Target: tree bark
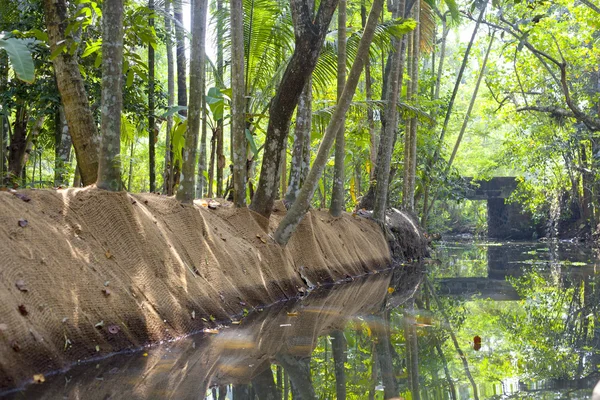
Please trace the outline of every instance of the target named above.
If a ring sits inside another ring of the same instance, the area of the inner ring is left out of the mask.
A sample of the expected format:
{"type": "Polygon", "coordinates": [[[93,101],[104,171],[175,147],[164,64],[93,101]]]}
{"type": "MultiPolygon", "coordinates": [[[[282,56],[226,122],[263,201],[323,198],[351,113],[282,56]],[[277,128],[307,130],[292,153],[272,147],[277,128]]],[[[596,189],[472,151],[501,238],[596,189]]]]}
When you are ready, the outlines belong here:
{"type": "MultiPolygon", "coordinates": [[[[9,131],[8,120],[8,115],[11,113],[6,104],[2,104],[2,108],[3,112],[0,116],[0,187],[4,185],[7,172],[7,156],[6,148],[8,144],[9,131]]],[[[8,57],[6,52],[0,52],[0,92],[5,92],[8,82],[8,57]]]]}
{"type": "MultiPolygon", "coordinates": [[[[202,198],[206,193],[207,180],[205,175],[207,167],[207,151],[206,144],[207,132],[206,109],[206,96],[202,96],[202,105],[201,109],[202,111],[201,128],[200,151],[198,165],[198,173],[196,191],[196,198],[202,198]]],[[[205,73],[203,83],[202,93],[206,93],[206,71],[205,73]]]]}
{"type": "MultiPolygon", "coordinates": [[[[149,146],[149,191],[152,193],[156,192],[156,173],[155,150],[156,137],[157,133],[155,126],[155,102],[154,98],[155,86],[155,51],[153,46],[149,43],[148,48],[148,126],[149,138],[148,142],[149,146]]],[[[148,7],[151,12],[154,12],[155,5],[153,0],[148,0],[148,7]]],[[[154,27],[154,18],[150,16],[148,23],[150,27],[154,27]]]]}
{"type": "MultiPolygon", "coordinates": [[[[403,197],[403,204],[404,208],[410,211],[414,211],[414,199],[416,180],[416,167],[417,135],[418,117],[412,117],[405,132],[404,184],[403,197]]],[[[420,27],[418,24],[417,27],[412,33],[411,46],[412,58],[408,57],[412,63],[410,79],[410,84],[411,90],[407,92],[407,101],[412,103],[415,107],[418,103],[419,56],[420,54],[420,27]]],[[[420,2],[413,7],[413,18],[420,24],[420,2]]]]}
{"type": "MultiPolygon", "coordinates": [[[[390,73],[387,84],[388,90],[388,100],[386,104],[384,117],[385,119],[380,140],[380,144],[381,154],[377,161],[378,166],[375,181],[375,200],[373,216],[375,220],[383,222],[385,218],[385,213],[387,206],[387,202],[390,172],[390,166],[393,149],[394,136],[397,129],[397,119],[398,115],[397,106],[399,98],[403,75],[401,71],[404,65],[404,55],[402,43],[405,38],[394,40],[395,44],[395,51],[391,60],[390,73]]],[[[393,14],[396,19],[402,13],[405,7],[405,0],[397,0],[397,8],[393,14]]]]}
{"type": "Polygon", "coordinates": [[[28,111],[26,107],[20,102],[15,109],[15,118],[14,127],[11,135],[10,136],[10,144],[8,147],[8,168],[4,184],[7,186],[11,186],[15,187],[19,186],[19,180],[21,176],[25,162],[25,155],[27,148],[27,133],[28,111]]]}
{"type": "Polygon", "coordinates": [[[295,135],[293,144],[291,165],[290,169],[289,182],[285,196],[285,203],[289,206],[293,204],[310,168],[310,150],[312,117],[312,79],[309,79],[299,99],[296,114],[295,135]]]}
{"type": "Polygon", "coordinates": [[[288,135],[290,121],[299,99],[300,95],[316,65],[328,27],[339,0],[322,0],[316,13],[311,12],[306,0],[291,0],[292,17],[294,21],[295,35],[295,48],[276,94],[271,103],[269,113],[270,117],[267,129],[266,141],[258,187],[252,199],[251,209],[256,212],[266,217],[270,216],[279,184],[281,153],[288,135]]]}
{"type": "MultiPolygon", "coordinates": [[[[334,176],[332,188],[332,196],[330,210],[330,214],[335,217],[339,217],[345,209],[344,187],[345,175],[344,163],[345,157],[345,118],[341,121],[339,130],[336,136],[334,166],[334,176]]],[[[338,15],[338,49],[337,72],[337,100],[339,101],[345,85],[346,73],[346,61],[347,57],[346,52],[346,0],[339,0],[338,15]]]]}
{"type": "Polygon", "coordinates": [[[68,186],[67,173],[67,168],[70,158],[72,143],[65,117],[64,110],[60,105],[55,114],[55,155],[54,178],[54,187],[68,186]]]}
{"type": "Polygon", "coordinates": [[[101,189],[112,191],[118,191],[122,190],[121,173],[120,144],[121,126],[121,114],[123,102],[122,89],[123,49],[123,24],[124,0],[104,0],[102,23],[103,32],[102,53],[102,73],[101,140],[97,185],[101,189]]]}
{"type": "Polygon", "coordinates": [[[192,30],[191,53],[190,78],[190,97],[189,116],[184,148],[183,147],[181,183],[176,196],[179,201],[186,203],[192,203],[195,197],[196,159],[197,152],[202,110],[202,99],[204,95],[203,91],[205,74],[205,48],[206,26],[207,0],[192,0],[192,30]]]}
{"type": "MultiPolygon", "coordinates": [[[[176,49],[177,93],[177,105],[180,107],[187,107],[188,103],[187,98],[187,73],[186,64],[187,66],[185,47],[185,36],[182,11],[182,0],[174,0],[173,6],[174,8],[175,30],[176,49]]],[[[181,177],[181,164],[175,161],[174,155],[172,161],[173,165],[172,191],[174,192],[176,187],[178,188],[181,177]]],[[[188,113],[187,108],[179,110],[179,115],[187,118],[188,113]]],[[[184,147],[188,145],[186,143],[184,147]]]]}
{"type": "Polygon", "coordinates": [[[245,107],[245,85],[244,64],[243,7],[242,0],[231,0],[231,5],[230,16],[231,20],[232,60],[232,71],[231,75],[232,89],[232,121],[233,141],[233,193],[234,203],[236,207],[246,207],[246,193],[247,151],[245,107]]]}
{"type": "MultiPolygon", "coordinates": [[[[75,152],[83,184],[88,185],[96,181],[98,174],[98,158],[99,154],[98,129],[93,117],[77,60],[67,52],[62,52],[52,60],[59,90],[75,152]]],[[[65,31],[67,24],[67,9],[65,0],[44,0],[44,10],[48,32],[48,38],[51,52],[55,52],[61,43],[66,40],[65,31]]]]}
{"type": "MultiPolygon", "coordinates": [[[[175,103],[175,75],[173,59],[173,40],[171,22],[171,0],[165,0],[165,25],[166,37],[165,42],[166,46],[167,66],[167,78],[168,94],[167,99],[169,108],[173,107],[175,103]]],[[[173,128],[173,115],[168,115],[166,123],[165,156],[165,165],[163,187],[163,192],[170,196],[173,194],[173,153],[171,139],[171,135],[173,128]]]]}
{"type": "Polygon", "coordinates": [[[289,355],[276,355],[277,359],[289,376],[292,384],[293,392],[297,392],[302,400],[311,400],[317,398],[315,392],[311,379],[310,362],[310,357],[302,358],[289,355]]]}
{"type": "Polygon", "coordinates": [[[331,333],[332,341],[332,350],[334,361],[334,368],[336,384],[336,400],[346,400],[346,379],[345,364],[347,361],[347,343],[343,330],[336,330],[331,333]]]}
{"type": "Polygon", "coordinates": [[[273,374],[270,366],[263,371],[252,379],[252,385],[259,400],[281,400],[281,393],[274,381],[273,374]]]}
{"type": "Polygon", "coordinates": [[[357,85],[364,65],[369,55],[369,50],[379,16],[383,7],[383,0],[374,0],[369,17],[358,47],[357,55],[350,71],[346,85],[323,138],[313,165],[299,194],[293,205],[279,225],[275,233],[275,240],[280,244],[285,245],[300,222],[310,207],[310,202],[318,185],[319,180],[324,170],[330,150],[336,135],[352,100],[357,85]]]}

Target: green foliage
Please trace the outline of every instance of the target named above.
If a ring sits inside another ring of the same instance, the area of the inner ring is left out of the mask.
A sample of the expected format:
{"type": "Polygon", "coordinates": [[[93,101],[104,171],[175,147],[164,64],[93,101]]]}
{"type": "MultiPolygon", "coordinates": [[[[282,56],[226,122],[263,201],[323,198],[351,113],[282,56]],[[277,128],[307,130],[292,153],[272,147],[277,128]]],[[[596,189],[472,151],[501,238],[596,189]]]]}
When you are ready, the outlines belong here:
{"type": "Polygon", "coordinates": [[[35,69],[33,60],[29,46],[35,43],[32,39],[22,39],[9,36],[4,32],[0,32],[0,48],[7,52],[10,62],[18,78],[29,83],[33,83],[35,76],[35,69]]]}

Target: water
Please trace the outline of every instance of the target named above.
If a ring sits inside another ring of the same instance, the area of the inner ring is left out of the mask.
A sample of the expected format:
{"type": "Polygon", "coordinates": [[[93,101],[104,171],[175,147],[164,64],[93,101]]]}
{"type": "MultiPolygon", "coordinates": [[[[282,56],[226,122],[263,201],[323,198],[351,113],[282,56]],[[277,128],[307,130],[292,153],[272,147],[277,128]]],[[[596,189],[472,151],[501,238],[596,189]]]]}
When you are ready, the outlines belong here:
{"type": "Polygon", "coordinates": [[[600,262],[589,248],[569,243],[498,243],[445,241],[437,244],[430,261],[328,288],[317,289],[305,297],[249,314],[241,324],[151,348],[137,354],[119,355],[97,362],[80,365],[62,374],[46,375],[45,382],[6,397],[20,399],[200,399],[205,398],[258,399],[296,398],[336,399],[336,390],[345,390],[347,399],[474,399],[476,392],[479,399],[589,399],[595,384],[600,378],[600,291],[598,272],[600,262]]]}

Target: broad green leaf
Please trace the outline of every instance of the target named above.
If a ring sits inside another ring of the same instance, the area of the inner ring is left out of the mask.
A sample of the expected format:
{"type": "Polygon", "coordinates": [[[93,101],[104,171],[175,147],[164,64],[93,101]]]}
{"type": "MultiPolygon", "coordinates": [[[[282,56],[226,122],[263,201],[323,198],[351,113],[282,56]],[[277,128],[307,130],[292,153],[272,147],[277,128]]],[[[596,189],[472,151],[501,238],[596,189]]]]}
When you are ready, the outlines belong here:
{"type": "Polygon", "coordinates": [[[98,40],[88,43],[87,44],[85,49],[81,56],[81,58],[85,58],[100,50],[102,46],[102,41],[103,40],[99,39],[98,40]]]}
{"type": "Polygon", "coordinates": [[[172,116],[182,110],[186,110],[189,108],[186,106],[172,106],[174,107],[170,107],[166,112],[161,115],[161,118],[165,119],[171,116],[172,116]]]}
{"type": "Polygon", "coordinates": [[[246,128],[245,130],[245,134],[246,138],[248,141],[251,150],[254,155],[257,155],[259,151],[254,140],[254,136],[251,134],[250,130],[246,128]]]}
{"type": "Polygon", "coordinates": [[[0,49],[4,49],[7,53],[11,64],[18,78],[29,83],[33,83],[35,76],[35,69],[33,60],[30,49],[27,46],[28,43],[32,43],[30,39],[5,38],[3,33],[0,33],[0,49]]]}

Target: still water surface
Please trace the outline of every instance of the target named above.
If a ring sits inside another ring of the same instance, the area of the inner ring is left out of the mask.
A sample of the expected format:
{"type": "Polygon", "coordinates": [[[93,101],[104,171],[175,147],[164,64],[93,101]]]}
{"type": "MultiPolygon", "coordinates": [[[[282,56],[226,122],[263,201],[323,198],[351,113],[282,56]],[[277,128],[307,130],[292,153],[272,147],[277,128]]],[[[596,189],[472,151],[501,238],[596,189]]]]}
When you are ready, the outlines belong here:
{"type": "Polygon", "coordinates": [[[239,324],[148,349],[140,353],[115,356],[102,361],[80,365],[65,373],[46,377],[45,382],[9,396],[16,399],[270,399],[335,399],[337,390],[348,399],[589,399],[600,374],[600,290],[598,272],[600,262],[589,248],[569,243],[499,243],[450,240],[436,244],[431,261],[313,291],[306,297],[252,312],[239,324]]]}

